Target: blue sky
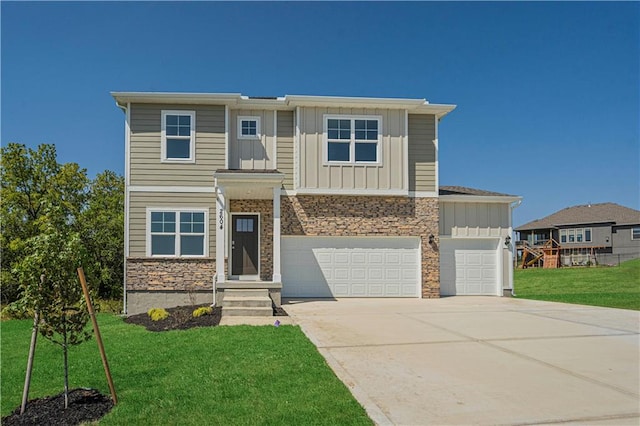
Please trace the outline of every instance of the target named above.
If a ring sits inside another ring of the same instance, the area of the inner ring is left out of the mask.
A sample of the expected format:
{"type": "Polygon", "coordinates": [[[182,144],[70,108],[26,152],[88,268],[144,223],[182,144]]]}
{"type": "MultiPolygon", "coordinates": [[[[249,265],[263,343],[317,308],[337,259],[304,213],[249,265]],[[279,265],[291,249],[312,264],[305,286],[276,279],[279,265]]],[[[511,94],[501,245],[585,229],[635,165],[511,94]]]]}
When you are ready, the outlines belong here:
{"type": "Polygon", "coordinates": [[[461,185],[524,196],[524,203],[513,213],[516,226],[572,205],[610,201],[638,209],[640,205],[640,68],[640,3],[504,3],[421,2],[401,3],[207,3],[48,2],[18,3],[0,2],[1,20],[1,143],[20,142],[34,147],[41,143],[55,143],[61,162],[78,162],[92,176],[106,168],[123,174],[124,158],[123,113],[115,106],[109,91],[239,92],[251,96],[281,96],[287,94],[425,98],[433,103],[453,103],[459,107],[442,121],[440,128],[440,184],[461,185]]]}

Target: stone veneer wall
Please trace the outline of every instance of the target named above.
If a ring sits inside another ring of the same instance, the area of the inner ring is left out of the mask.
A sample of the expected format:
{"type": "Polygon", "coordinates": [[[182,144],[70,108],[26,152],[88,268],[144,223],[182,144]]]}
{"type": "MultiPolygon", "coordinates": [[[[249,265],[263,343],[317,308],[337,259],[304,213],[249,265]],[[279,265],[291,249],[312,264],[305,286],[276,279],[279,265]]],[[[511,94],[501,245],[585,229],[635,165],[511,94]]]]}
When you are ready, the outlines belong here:
{"type": "Polygon", "coordinates": [[[271,281],[273,272],[273,200],[240,200],[232,199],[230,202],[230,213],[259,213],[260,231],[260,279],[266,281],[271,281]]]}
{"type": "Polygon", "coordinates": [[[439,206],[437,198],[422,198],[371,196],[282,196],[281,207],[282,226],[281,235],[336,236],[417,236],[421,237],[422,263],[422,298],[436,298],[440,296],[440,282],[438,240],[439,206]],[[435,237],[435,243],[432,247],[428,242],[430,234],[435,237]]]}
{"type": "Polygon", "coordinates": [[[212,291],[213,281],[215,273],[215,259],[209,258],[127,258],[127,290],[132,291],[146,290],[157,291],[200,291],[205,290],[212,291]]]}

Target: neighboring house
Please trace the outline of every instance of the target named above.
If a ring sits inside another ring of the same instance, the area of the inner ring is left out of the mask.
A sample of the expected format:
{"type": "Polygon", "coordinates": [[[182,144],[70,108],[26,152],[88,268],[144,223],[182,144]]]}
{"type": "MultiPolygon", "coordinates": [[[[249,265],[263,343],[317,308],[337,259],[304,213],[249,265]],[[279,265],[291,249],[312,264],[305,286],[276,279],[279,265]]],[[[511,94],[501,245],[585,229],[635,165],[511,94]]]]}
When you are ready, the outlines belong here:
{"type": "Polygon", "coordinates": [[[502,294],[512,291],[511,246],[505,239],[512,234],[511,207],[520,197],[467,189],[438,191],[438,122],[456,106],[431,104],[422,99],[405,99],[296,96],[253,98],[235,94],[152,93],[116,92],[112,96],[125,113],[125,184],[125,309],[130,315],[154,307],[167,307],[196,302],[220,304],[226,289],[268,289],[274,304],[279,305],[282,297],[436,297],[453,294],[502,294]]]}
{"type": "Polygon", "coordinates": [[[560,264],[564,266],[581,265],[592,263],[612,263],[640,257],[640,211],[612,203],[596,204],[582,205],[566,208],[543,218],[520,226],[515,229],[519,234],[519,245],[526,241],[528,245],[538,246],[543,244],[551,238],[560,249],[560,264]]]}

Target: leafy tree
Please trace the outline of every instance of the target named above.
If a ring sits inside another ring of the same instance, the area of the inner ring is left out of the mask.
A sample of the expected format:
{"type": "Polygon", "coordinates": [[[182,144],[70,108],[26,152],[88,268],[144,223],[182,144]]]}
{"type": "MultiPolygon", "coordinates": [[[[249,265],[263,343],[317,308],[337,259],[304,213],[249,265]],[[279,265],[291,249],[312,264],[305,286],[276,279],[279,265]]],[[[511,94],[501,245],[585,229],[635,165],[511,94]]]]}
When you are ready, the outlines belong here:
{"type": "Polygon", "coordinates": [[[79,225],[84,244],[89,253],[89,262],[85,268],[94,278],[99,296],[104,299],[114,299],[122,296],[122,291],[124,260],[124,178],[110,171],[106,171],[98,175],[91,183],[87,207],[80,215],[79,225]]]}
{"type": "Polygon", "coordinates": [[[35,150],[16,143],[10,143],[1,149],[2,163],[0,170],[0,211],[2,226],[0,240],[2,280],[2,302],[11,302],[20,296],[19,284],[12,267],[25,256],[25,241],[41,232],[41,221],[54,213],[59,216],[56,220],[62,227],[73,227],[85,204],[87,196],[88,180],[85,169],[81,169],[76,163],[58,164],[54,145],[42,144],[35,150]]]}
{"type": "Polygon", "coordinates": [[[14,271],[19,279],[24,293],[22,299],[27,308],[39,312],[40,316],[39,330],[43,336],[62,348],[63,356],[65,409],[68,407],[68,347],[82,343],[90,337],[90,333],[85,330],[89,317],[81,286],[76,275],[76,269],[87,261],[87,253],[78,234],[65,224],[67,219],[60,206],[44,205],[43,209],[45,213],[39,222],[40,233],[25,240],[23,249],[26,254],[15,266],[14,271]]]}

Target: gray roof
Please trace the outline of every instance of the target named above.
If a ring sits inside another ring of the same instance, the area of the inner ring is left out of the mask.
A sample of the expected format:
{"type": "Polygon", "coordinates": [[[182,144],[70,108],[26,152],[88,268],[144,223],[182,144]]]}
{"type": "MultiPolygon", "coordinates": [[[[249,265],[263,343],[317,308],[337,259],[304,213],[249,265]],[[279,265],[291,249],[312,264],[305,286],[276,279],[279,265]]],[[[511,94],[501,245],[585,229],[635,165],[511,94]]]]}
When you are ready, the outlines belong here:
{"type": "Polygon", "coordinates": [[[458,186],[439,186],[439,195],[461,195],[484,196],[495,196],[516,197],[513,195],[495,192],[466,187],[458,186]]]}
{"type": "Polygon", "coordinates": [[[517,231],[521,231],[556,228],[565,225],[595,224],[600,223],[610,223],[618,225],[627,225],[640,224],[640,211],[613,203],[602,203],[598,204],[580,205],[566,208],[543,218],[525,224],[515,229],[517,231]]]}

